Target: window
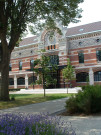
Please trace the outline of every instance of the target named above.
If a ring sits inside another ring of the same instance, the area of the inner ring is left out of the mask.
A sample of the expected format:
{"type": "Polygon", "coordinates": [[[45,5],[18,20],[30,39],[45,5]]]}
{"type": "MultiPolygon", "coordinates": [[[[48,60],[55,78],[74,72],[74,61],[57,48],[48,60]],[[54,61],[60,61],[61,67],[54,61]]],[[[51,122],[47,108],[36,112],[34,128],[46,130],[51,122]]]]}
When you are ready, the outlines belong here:
{"type": "Polygon", "coordinates": [[[100,61],[101,61],[101,50],[97,50],[96,52],[97,60],[100,61]]]}
{"type": "Polygon", "coordinates": [[[48,51],[50,49],[48,45],[48,51]]]}
{"type": "Polygon", "coordinates": [[[14,79],[13,78],[9,78],[9,85],[14,85],[14,79]]]}
{"type": "Polygon", "coordinates": [[[22,61],[20,61],[19,64],[19,70],[22,70],[22,61]]]}
{"type": "Polygon", "coordinates": [[[84,63],[84,54],[80,52],[79,54],[78,52],[79,62],[80,63],[84,63]]]}
{"type": "Polygon", "coordinates": [[[53,64],[59,65],[59,56],[57,55],[53,55],[49,56],[50,58],[49,66],[50,65],[55,65],[53,64]]]}
{"type": "Polygon", "coordinates": [[[96,42],[99,42],[100,40],[101,39],[96,39],[96,42]]]}
{"type": "Polygon", "coordinates": [[[83,72],[76,74],[76,82],[87,82],[88,77],[89,77],[88,73],[84,72],[83,72]]]}
{"type": "Polygon", "coordinates": [[[101,71],[98,71],[94,73],[94,81],[101,81],[101,71]]]}
{"type": "Polygon", "coordinates": [[[52,46],[51,44],[51,48],[52,50],[52,46]]]}
{"type": "Polygon", "coordinates": [[[10,62],[9,67],[9,71],[12,71],[12,64],[10,62]]]}
{"type": "Polygon", "coordinates": [[[54,50],[56,48],[55,44],[54,46],[54,50]]]}
{"type": "Polygon", "coordinates": [[[32,55],[33,51],[33,50],[31,50],[30,52],[32,55]]]}
{"type": "Polygon", "coordinates": [[[21,55],[21,53],[18,54],[21,55]]]}
{"type": "Polygon", "coordinates": [[[25,78],[23,77],[21,77],[17,79],[17,85],[25,85],[25,78]]]}
{"type": "Polygon", "coordinates": [[[32,70],[34,67],[34,60],[32,60],[34,59],[30,60],[30,69],[32,70]]]}
{"type": "Polygon", "coordinates": [[[82,42],[79,42],[79,45],[82,45],[82,42]]]}

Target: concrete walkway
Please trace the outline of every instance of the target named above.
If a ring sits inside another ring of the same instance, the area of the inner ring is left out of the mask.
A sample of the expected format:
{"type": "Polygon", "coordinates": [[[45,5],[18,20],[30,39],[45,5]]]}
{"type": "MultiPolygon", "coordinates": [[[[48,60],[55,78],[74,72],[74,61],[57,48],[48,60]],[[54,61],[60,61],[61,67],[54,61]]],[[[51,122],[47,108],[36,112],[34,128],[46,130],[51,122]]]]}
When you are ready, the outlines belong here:
{"type": "MultiPolygon", "coordinates": [[[[12,92],[9,93],[11,94],[43,94],[44,92],[44,89],[21,89],[20,91],[12,92]]],[[[58,88],[56,89],[46,89],[45,92],[46,90],[46,94],[50,94],[61,93],[67,93],[67,88],[58,88]]],[[[81,91],[81,87],[76,87],[74,88],[68,88],[68,93],[77,93],[80,89],[81,91]]]]}
{"type": "MultiPolygon", "coordinates": [[[[69,123],[70,121],[73,128],[76,132],[76,135],[101,135],[101,116],[87,116],[83,117],[77,116],[63,116],[62,118],[61,116],[61,121],[62,119],[65,123],[69,121],[69,123]]],[[[64,125],[64,126],[65,127],[67,124],[64,125]]]]}
{"type": "Polygon", "coordinates": [[[64,99],[60,99],[49,101],[44,102],[40,103],[32,104],[18,107],[6,109],[0,110],[0,113],[17,113],[15,112],[28,113],[35,114],[45,112],[49,112],[49,114],[54,114],[61,111],[65,109],[65,100],[66,102],[67,98],[62,98],[64,99]]]}

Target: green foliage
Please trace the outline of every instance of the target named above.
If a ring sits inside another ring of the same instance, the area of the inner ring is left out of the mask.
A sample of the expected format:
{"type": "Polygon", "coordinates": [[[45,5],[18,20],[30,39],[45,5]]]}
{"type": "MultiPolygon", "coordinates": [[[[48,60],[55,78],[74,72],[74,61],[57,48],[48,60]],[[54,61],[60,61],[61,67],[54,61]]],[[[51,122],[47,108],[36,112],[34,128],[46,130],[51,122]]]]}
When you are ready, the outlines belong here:
{"type": "MultiPolygon", "coordinates": [[[[49,63],[50,59],[49,57],[44,55],[44,50],[42,50],[41,53],[41,59],[37,59],[35,62],[36,63],[34,68],[34,72],[38,75],[39,75],[39,79],[36,80],[37,85],[38,84],[42,84],[45,91],[45,87],[50,85],[51,84],[55,84],[56,86],[56,79],[53,79],[51,75],[52,72],[56,72],[57,68],[57,66],[55,65],[51,65],[51,67],[49,67],[49,63]]],[[[45,93],[44,94],[45,96],[45,93]]]]}
{"type": "Polygon", "coordinates": [[[11,95],[11,101],[15,101],[15,95],[13,95],[15,94],[11,95]]]}
{"type": "Polygon", "coordinates": [[[13,89],[9,89],[9,91],[20,91],[20,88],[11,88],[13,89]]]}
{"type": "Polygon", "coordinates": [[[66,67],[62,70],[63,78],[64,78],[66,82],[73,80],[74,80],[75,76],[74,78],[74,70],[71,64],[69,59],[67,59],[67,67],[66,67]]]}
{"type": "Polygon", "coordinates": [[[43,84],[43,86],[47,85],[46,86],[50,85],[50,84],[55,82],[56,84],[56,80],[53,79],[50,74],[53,70],[53,72],[56,72],[57,68],[57,66],[55,65],[51,65],[51,67],[47,66],[49,65],[50,58],[49,57],[44,55],[44,51],[42,49],[41,54],[42,52],[41,59],[39,59],[35,60],[35,64],[36,62],[35,66],[38,66],[36,67],[38,68],[34,67],[34,72],[39,75],[39,78],[36,82],[39,84],[43,84]]]}
{"type": "Polygon", "coordinates": [[[74,97],[72,97],[66,101],[66,107],[68,112],[71,113],[79,113],[77,112],[82,113],[88,114],[92,113],[96,113],[101,112],[101,101],[100,103],[101,99],[101,87],[100,85],[92,86],[88,85],[84,87],[83,86],[83,90],[78,92],[78,94],[74,97]]]}
{"type": "Polygon", "coordinates": [[[17,0],[10,1],[8,0],[0,0],[0,6],[1,12],[0,17],[2,14],[2,18],[0,18],[0,28],[2,28],[2,30],[5,26],[7,28],[7,32],[6,33],[8,38],[12,40],[10,37],[16,35],[19,32],[21,34],[27,29],[27,25],[30,24],[29,27],[31,28],[29,28],[32,32],[33,33],[37,33],[35,32],[39,29],[40,31],[45,25],[47,29],[51,29],[56,30],[60,32],[60,31],[57,27],[55,22],[54,21],[54,17],[58,22],[58,20],[61,21],[64,26],[66,26],[71,22],[76,22],[80,21],[78,20],[81,16],[82,9],[78,9],[78,4],[82,3],[84,1],[82,0],[76,0],[74,3],[74,0],[60,0],[56,1],[50,0],[51,1],[39,0],[23,0],[25,1],[17,0]],[[6,16],[6,21],[4,24],[4,19],[6,16]],[[14,33],[16,34],[12,35],[12,33],[14,33]],[[34,25],[34,26],[32,25],[33,23],[34,25]]]}

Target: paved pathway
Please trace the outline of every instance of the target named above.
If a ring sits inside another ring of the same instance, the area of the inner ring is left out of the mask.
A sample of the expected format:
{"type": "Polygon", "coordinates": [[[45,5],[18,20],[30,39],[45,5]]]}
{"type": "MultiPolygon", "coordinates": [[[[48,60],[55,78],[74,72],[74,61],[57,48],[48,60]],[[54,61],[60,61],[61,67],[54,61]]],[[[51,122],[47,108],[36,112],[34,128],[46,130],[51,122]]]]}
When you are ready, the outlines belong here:
{"type": "Polygon", "coordinates": [[[17,107],[8,109],[0,110],[0,113],[10,113],[8,112],[16,113],[14,112],[28,113],[35,114],[43,112],[50,112],[48,113],[53,114],[57,112],[61,112],[60,111],[65,109],[64,105],[65,107],[65,100],[66,102],[67,98],[62,98],[64,99],[60,99],[49,101],[44,102],[40,103],[33,104],[24,106],[17,107]]]}
{"type": "MultiPolygon", "coordinates": [[[[61,118],[62,121],[63,119],[65,123],[68,121],[70,121],[73,128],[74,129],[76,130],[76,135],[101,135],[101,116],[88,116],[84,117],[74,116],[65,116],[61,118]]],[[[64,128],[66,126],[65,124],[64,128]]]]}

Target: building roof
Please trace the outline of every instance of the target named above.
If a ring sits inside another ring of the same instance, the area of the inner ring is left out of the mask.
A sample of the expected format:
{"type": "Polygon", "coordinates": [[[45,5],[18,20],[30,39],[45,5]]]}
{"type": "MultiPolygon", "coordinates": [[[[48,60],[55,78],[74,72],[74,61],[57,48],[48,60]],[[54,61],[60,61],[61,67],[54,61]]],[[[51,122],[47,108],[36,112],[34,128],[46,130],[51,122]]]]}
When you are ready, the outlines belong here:
{"type": "MultiPolygon", "coordinates": [[[[67,28],[66,36],[70,36],[74,35],[87,33],[101,30],[101,21],[97,22],[87,24],[74,27],[70,28],[67,28]]],[[[25,38],[20,42],[19,46],[21,46],[33,44],[38,42],[37,36],[34,36],[32,37],[25,38]]]]}
{"type": "Polygon", "coordinates": [[[101,30],[101,21],[97,22],[87,24],[74,27],[70,28],[67,29],[67,31],[66,36],[70,36],[80,34],[92,32],[101,30]]]}
{"type": "Polygon", "coordinates": [[[22,39],[22,40],[19,45],[19,46],[30,45],[28,44],[33,44],[37,42],[38,42],[37,37],[38,36],[32,36],[34,37],[30,37],[22,39]]]}

